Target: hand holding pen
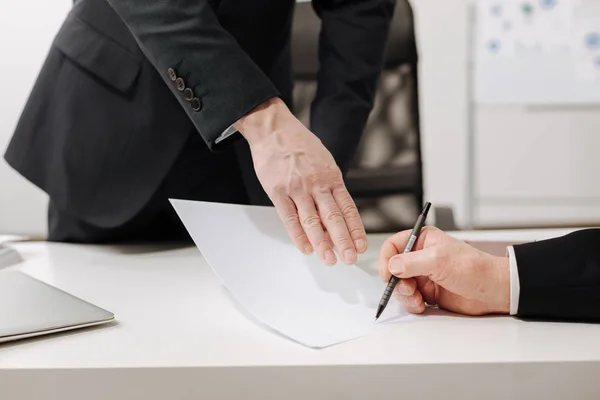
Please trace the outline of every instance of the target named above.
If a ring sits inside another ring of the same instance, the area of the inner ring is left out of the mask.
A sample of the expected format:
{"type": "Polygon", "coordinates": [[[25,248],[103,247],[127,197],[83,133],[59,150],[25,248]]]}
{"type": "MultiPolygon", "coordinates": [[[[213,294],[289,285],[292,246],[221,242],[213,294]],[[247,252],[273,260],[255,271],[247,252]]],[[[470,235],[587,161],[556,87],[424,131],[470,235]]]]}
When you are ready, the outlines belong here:
{"type": "MultiPolygon", "coordinates": [[[[425,223],[431,204],[430,202],[427,202],[424,207],[421,213],[418,217],[410,236],[405,246],[403,253],[408,253],[413,249],[421,230],[425,223]]],[[[395,287],[399,280],[399,278],[395,276],[391,276],[387,286],[379,303],[376,315],[376,319],[378,319],[385,309],[387,305],[395,287]]]]}
{"type": "Polygon", "coordinates": [[[434,226],[425,226],[421,230],[411,252],[400,252],[414,232],[407,230],[399,232],[387,239],[381,247],[378,262],[379,274],[386,283],[393,276],[399,279],[393,294],[407,312],[414,314],[424,313],[428,306],[436,306],[442,309],[466,315],[509,314],[511,305],[510,260],[508,256],[497,256],[487,253],[445,233],[434,226]]]}

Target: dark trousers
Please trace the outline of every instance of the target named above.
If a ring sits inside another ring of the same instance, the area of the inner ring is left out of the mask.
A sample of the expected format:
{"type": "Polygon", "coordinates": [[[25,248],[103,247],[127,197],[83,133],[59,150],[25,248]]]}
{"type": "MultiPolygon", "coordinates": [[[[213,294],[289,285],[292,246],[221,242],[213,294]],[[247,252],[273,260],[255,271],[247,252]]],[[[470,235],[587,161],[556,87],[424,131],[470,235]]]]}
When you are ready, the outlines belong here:
{"type": "Polygon", "coordinates": [[[198,133],[193,132],[177,160],[157,190],[136,216],[122,225],[110,228],[94,226],[69,214],[68,210],[59,209],[50,201],[48,211],[48,241],[90,243],[112,243],[174,241],[191,241],[189,235],[169,202],[170,198],[241,204],[248,204],[248,196],[241,175],[237,159],[233,150],[216,154],[209,151],[198,133]]]}

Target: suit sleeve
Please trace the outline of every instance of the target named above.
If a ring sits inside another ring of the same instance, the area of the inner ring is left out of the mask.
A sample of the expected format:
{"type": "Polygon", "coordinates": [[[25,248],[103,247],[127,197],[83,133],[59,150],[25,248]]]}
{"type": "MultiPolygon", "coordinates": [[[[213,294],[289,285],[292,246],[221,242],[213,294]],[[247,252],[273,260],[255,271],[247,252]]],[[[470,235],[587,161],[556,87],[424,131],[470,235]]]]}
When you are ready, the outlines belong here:
{"type": "Polygon", "coordinates": [[[216,144],[216,140],[238,119],[268,99],[280,95],[271,81],[239,46],[233,37],[222,27],[207,0],[107,0],[111,6],[129,28],[144,53],[167,84],[209,147],[214,150],[231,142],[233,137],[216,144]]]}
{"type": "Polygon", "coordinates": [[[395,7],[395,0],[313,0],[313,6],[322,23],[319,42],[319,68],[317,93],[311,107],[311,130],[317,135],[332,154],[344,174],[354,156],[373,104],[377,83],[383,67],[385,51],[391,21],[395,7]]]}
{"type": "Polygon", "coordinates": [[[518,270],[520,289],[517,317],[583,321],[600,321],[600,229],[588,229],[575,232],[559,238],[513,246],[518,270]]]}

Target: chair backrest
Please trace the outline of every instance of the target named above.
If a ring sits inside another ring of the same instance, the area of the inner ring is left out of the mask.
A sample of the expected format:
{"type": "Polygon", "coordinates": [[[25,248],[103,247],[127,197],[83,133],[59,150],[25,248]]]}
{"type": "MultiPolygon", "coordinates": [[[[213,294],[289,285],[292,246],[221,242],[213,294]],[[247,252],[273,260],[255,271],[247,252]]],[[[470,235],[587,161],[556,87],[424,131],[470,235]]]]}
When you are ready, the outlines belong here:
{"type": "MultiPolygon", "coordinates": [[[[293,66],[295,78],[303,80],[310,80],[316,77],[318,66],[318,39],[321,23],[314,11],[310,2],[297,3],[294,19],[292,38],[293,66]]],[[[393,69],[404,64],[417,63],[417,52],[412,8],[407,0],[398,0],[396,5],[386,50],[385,69],[393,69]]]]}
{"type": "MultiPolygon", "coordinates": [[[[385,65],[376,95],[375,103],[354,160],[346,177],[346,183],[358,206],[366,228],[370,232],[388,232],[411,227],[423,204],[422,172],[417,81],[417,53],[412,10],[407,0],[398,0],[396,6],[386,50],[385,65]]],[[[321,24],[310,3],[298,3],[294,19],[292,44],[293,66],[295,80],[294,99],[294,110],[299,119],[309,127],[310,105],[316,90],[316,76],[318,68],[318,37],[321,24]]]]}

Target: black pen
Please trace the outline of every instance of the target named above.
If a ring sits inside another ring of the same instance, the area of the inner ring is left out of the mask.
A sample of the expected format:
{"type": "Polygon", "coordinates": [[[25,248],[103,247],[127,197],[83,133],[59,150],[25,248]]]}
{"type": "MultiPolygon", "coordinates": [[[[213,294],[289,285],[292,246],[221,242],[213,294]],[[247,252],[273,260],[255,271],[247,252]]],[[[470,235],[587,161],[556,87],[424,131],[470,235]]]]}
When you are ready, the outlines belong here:
{"type": "MultiPolygon", "coordinates": [[[[412,251],[412,250],[420,232],[425,223],[431,204],[429,201],[425,205],[414,226],[408,241],[403,251],[403,254],[412,251]]],[[[379,303],[378,309],[377,310],[376,319],[378,319],[385,309],[396,285],[399,280],[399,278],[393,275],[390,280],[379,303]]]]}

